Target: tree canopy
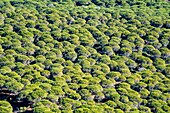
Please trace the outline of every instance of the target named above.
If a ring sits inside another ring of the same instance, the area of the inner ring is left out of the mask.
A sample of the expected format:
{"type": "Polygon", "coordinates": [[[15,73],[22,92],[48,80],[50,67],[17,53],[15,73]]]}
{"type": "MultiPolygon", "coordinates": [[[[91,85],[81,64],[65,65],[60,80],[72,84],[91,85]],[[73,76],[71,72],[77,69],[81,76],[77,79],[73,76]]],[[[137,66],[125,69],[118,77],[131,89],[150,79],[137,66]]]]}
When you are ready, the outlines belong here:
{"type": "Polygon", "coordinates": [[[167,0],[0,0],[0,113],[27,113],[31,112],[36,113],[125,113],[170,113],[170,2],[167,0]]]}

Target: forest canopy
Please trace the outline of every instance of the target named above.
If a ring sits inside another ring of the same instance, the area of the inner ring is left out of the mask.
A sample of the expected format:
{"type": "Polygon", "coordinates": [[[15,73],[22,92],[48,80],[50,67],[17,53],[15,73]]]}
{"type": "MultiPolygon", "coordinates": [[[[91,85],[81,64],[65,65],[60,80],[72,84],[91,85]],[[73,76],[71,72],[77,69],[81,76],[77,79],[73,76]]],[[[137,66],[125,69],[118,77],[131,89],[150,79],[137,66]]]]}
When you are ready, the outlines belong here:
{"type": "Polygon", "coordinates": [[[170,2],[167,0],[0,0],[0,113],[91,113],[170,113],[170,2]]]}

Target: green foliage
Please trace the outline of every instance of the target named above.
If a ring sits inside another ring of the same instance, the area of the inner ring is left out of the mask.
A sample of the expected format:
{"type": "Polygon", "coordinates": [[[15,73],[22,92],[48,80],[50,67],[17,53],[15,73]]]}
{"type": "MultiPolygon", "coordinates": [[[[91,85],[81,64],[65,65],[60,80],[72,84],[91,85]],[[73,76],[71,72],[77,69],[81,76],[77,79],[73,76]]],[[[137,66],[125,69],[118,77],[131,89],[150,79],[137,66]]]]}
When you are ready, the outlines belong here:
{"type": "Polygon", "coordinates": [[[10,103],[6,101],[1,100],[0,103],[0,112],[3,113],[12,113],[13,109],[10,103]]]}
{"type": "Polygon", "coordinates": [[[170,71],[170,45],[169,41],[170,29],[170,18],[169,14],[170,10],[170,3],[166,0],[76,0],[1,0],[0,3],[0,90],[0,112],[4,113],[21,112],[50,113],[141,113],[170,113],[170,97],[169,93],[170,71]]]}

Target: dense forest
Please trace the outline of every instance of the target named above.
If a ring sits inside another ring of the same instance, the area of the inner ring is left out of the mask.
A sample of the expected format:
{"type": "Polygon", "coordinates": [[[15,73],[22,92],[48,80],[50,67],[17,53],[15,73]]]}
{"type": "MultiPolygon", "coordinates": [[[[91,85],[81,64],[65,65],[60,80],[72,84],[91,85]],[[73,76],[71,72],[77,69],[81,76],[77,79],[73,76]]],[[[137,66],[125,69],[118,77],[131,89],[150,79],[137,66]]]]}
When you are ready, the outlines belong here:
{"type": "Polygon", "coordinates": [[[167,0],[0,0],[0,113],[170,113],[170,2],[167,0]]]}

